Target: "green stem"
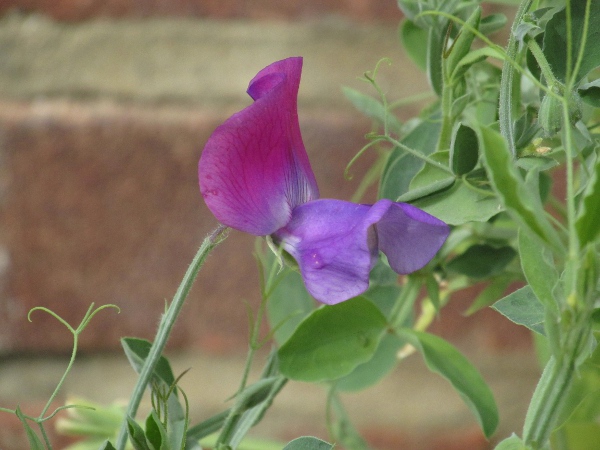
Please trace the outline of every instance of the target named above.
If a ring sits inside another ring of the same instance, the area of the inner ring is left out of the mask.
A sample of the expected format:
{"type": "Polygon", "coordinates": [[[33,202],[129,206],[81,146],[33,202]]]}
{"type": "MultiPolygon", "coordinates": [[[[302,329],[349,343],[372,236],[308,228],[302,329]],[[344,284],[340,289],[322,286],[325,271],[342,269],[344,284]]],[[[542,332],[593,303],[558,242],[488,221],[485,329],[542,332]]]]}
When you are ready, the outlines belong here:
{"type": "Polygon", "coordinates": [[[558,81],[554,75],[550,66],[541,48],[535,39],[530,39],[527,44],[529,49],[536,60],[540,68],[541,72],[549,86],[552,86],[558,83],[558,81]]]}
{"type": "Polygon", "coordinates": [[[445,64],[443,62],[442,67],[444,82],[442,90],[441,103],[442,124],[436,150],[437,151],[445,150],[450,148],[452,131],[453,122],[451,113],[453,96],[452,94],[453,86],[449,84],[446,74],[445,64]]]}
{"type": "Polygon", "coordinates": [[[165,347],[173,327],[199,271],[210,252],[227,237],[228,228],[220,224],[214,231],[205,238],[188,269],[166,313],[160,323],[157,333],[133,391],[127,410],[126,415],[120,430],[116,445],[117,450],[124,450],[127,440],[127,417],[135,418],[139,405],[159,359],[165,347]]]}
{"type": "Polygon", "coordinates": [[[523,0],[520,5],[511,28],[511,32],[506,52],[507,56],[503,64],[500,87],[499,102],[499,121],[501,134],[506,140],[512,155],[516,157],[516,151],[514,133],[514,124],[513,117],[516,107],[512,97],[513,93],[514,77],[516,70],[512,63],[516,58],[518,51],[518,43],[515,32],[517,28],[521,23],[524,16],[531,6],[532,0],[523,0]]]}
{"type": "Polygon", "coordinates": [[[401,142],[391,137],[384,137],[387,141],[396,146],[418,158],[431,165],[453,176],[454,176],[452,170],[447,166],[431,158],[412,148],[407,146],[401,142]]]}
{"type": "Polygon", "coordinates": [[[393,329],[402,327],[407,318],[412,311],[414,303],[418,295],[421,284],[417,278],[413,276],[408,276],[394,305],[390,314],[390,323],[393,329]]]}

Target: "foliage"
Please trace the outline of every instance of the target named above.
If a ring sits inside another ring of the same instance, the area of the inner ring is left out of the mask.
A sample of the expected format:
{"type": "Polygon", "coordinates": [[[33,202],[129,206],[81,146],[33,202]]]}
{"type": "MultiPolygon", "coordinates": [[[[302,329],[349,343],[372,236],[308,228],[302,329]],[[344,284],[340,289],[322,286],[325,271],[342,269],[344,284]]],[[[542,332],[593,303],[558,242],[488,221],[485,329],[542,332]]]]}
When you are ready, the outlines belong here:
{"type": "MultiPolygon", "coordinates": [[[[271,254],[261,242],[256,245],[262,301],[257,312],[251,314],[251,337],[246,367],[230,407],[196,425],[189,425],[187,400],[162,353],[172,327],[196,275],[207,255],[227,234],[221,226],[205,240],[161,322],[156,339],[152,343],[132,338],[122,339],[126,355],[140,377],[126,412],[121,411],[121,430],[114,447],[121,450],[129,440],[134,449],[197,449],[199,441],[219,450],[244,448],[248,431],[259,422],[288,380],[319,383],[328,390],[326,418],[331,440],[350,449],[367,448],[341,403],[340,392],[362,390],[376,383],[411,354],[420,354],[428,368],[449,381],[478,421],[485,437],[493,437],[499,418],[494,396],[475,366],[451,344],[426,330],[451,299],[453,292],[481,282],[487,286],[467,312],[471,313],[489,305],[508,319],[531,330],[546,351],[545,366],[531,401],[521,436],[498,437],[497,449],[584,449],[599,441],[600,352],[597,347],[600,288],[600,150],[598,143],[600,92],[598,39],[600,31],[600,1],[520,1],[506,49],[487,37],[505,25],[507,19],[498,13],[486,16],[477,0],[397,0],[405,16],[398,35],[409,56],[426,72],[432,94],[416,96],[421,101],[433,98],[414,119],[402,124],[396,109],[406,102],[389,100],[376,81],[381,63],[363,77],[373,95],[346,88],[344,93],[355,108],[374,121],[367,143],[351,162],[375,148],[380,156],[374,164],[379,198],[410,203],[452,225],[452,232],[440,252],[420,271],[398,278],[382,255],[371,274],[369,289],[362,295],[333,306],[317,306],[306,291],[296,267],[278,247],[271,254]],[[249,383],[249,372],[257,349],[269,342],[275,343],[259,379],[249,383]],[[153,408],[143,424],[135,421],[138,405],[148,384],[152,387],[153,408]],[[552,188],[553,177],[565,178],[566,196],[558,199],[552,188]],[[266,315],[271,331],[261,339],[261,325],[266,315]],[[504,292],[513,281],[523,286],[513,292],[504,292]]],[[[26,415],[18,407],[13,411],[24,425],[31,449],[50,447],[43,428],[47,407],[37,419],[26,415]],[[42,439],[30,426],[31,421],[40,425],[42,439]]],[[[334,446],[316,438],[303,437],[286,444],[285,449],[322,450],[334,446]]],[[[109,449],[117,432],[113,424],[110,433],[95,437],[101,448],[109,449]]],[[[360,191],[374,179],[370,171],[360,191]]],[[[260,443],[257,448],[271,448],[272,443],[260,443]]]]}

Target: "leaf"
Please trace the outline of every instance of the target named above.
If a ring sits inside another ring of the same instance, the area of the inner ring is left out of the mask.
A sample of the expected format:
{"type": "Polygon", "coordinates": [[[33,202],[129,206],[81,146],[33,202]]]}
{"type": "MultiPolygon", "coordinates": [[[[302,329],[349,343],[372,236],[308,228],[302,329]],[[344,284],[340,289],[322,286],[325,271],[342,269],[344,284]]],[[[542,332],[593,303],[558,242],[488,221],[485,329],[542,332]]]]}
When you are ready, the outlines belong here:
{"type": "Polygon", "coordinates": [[[517,253],[511,246],[494,247],[486,244],[475,244],[468,248],[465,252],[449,261],[446,266],[448,271],[462,274],[475,279],[482,279],[491,277],[500,273],[513,260],[517,253]]]}
{"type": "MultiPolygon", "coordinates": [[[[458,179],[448,188],[411,202],[415,206],[420,208],[450,225],[459,225],[470,222],[484,222],[504,210],[499,199],[489,190],[485,186],[486,180],[478,175],[476,170],[465,179],[458,179]]],[[[427,180],[424,173],[415,178],[415,186],[427,180]]],[[[423,172],[432,170],[428,165],[423,172]]]]}
{"type": "Polygon", "coordinates": [[[525,445],[523,441],[517,436],[513,433],[510,437],[505,439],[498,444],[495,448],[495,450],[532,450],[530,446],[525,445]]]}
{"type": "Polygon", "coordinates": [[[168,450],[169,448],[167,436],[167,433],[165,429],[156,412],[153,409],[146,419],[146,440],[150,445],[152,449],[157,450],[168,450]]]}
{"type": "Polygon", "coordinates": [[[115,448],[109,440],[105,440],[101,445],[98,450],[116,450],[115,448]]]}
{"type": "Polygon", "coordinates": [[[333,449],[334,445],[328,443],[315,437],[304,436],[293,440],[286,445],[282,450],[329,450],[333,449]]]}
{"type": "Polygon", "coordinates": [[[507,18],[504,14],[500,13],[495,13],[481,19],[479,26],[479,31],[484,34],[487,35],[491,34],[503,28],[507,22],[507,18]]]}
{"type": "Polygon", "coordinates": [[[451,79],[456,80],[465,72],[455,73],[455,72],[460,60],[469,53],[470,48],[475,36],[473,29],[478,30],[478,28],[481,16],[481,7],[477,6],[465,22],[458,35],[445,55],[446,73],[449,74],[451,79]]]}
{"type": "Polygon", "coordinates": [[[588,104],[597,108],[600,107],[600,78],[585,84],[580,85],[577,91],[583,101],[588,104]]]}
{"type": "Polygon", "coordinates": [[[591,242],[595,241],[600,233],[600,158],[597,158],[594,169],[583,194],[583,197],[580,203],[575,226],[580,243],[582,247],[591,242]]]}
{"type": "Polygon", "coordinates": [[[539,301],[547,308],[554,312],[558,312],[557,303],[552,291],[559,281],[558,273],[552,261],[552,256],[547,248],[538,241],[525,232],[519,231],[519,252],[521,260],[521,266],[526,279],[531,289],[539,301]]]}
{"type": "Polygon", "coordinates": [[[21,422],[24,428],[29,444],[30,450],[45,450],[46,448],[39,437],[31,427],[22,412],[19,406],[16,407],[15,413],[17,417],[21,422]]]}
{"type": "Polygon", "coordinates": [[[454,128],[450,148],[450,166],[453,172],[459,176],[469,173],[474,169],[478,161],[479,152],[477,135],[473,129],[459,122],[454,128]]]}
{"type": "Polygon", "coordinates": [[[526,286],[497,301],[492,307],[494,309],[516,324],[522,325],[539,334],[545,335],[544,324],[545,310],[543,304],[538,300],[530,286],[526,286]]]}
{"type": "Polygon", "coordinates": [[[338,380],[335,385],[336,389],[342,391],[360,391],[374,385],[387,375],[398,363],[397,354],[398,350],[403,346],[405,342],[396,336],[391,334],[386,334],[381,340],[373,357],[368,361],[356,367],[352,372],[338,380]]]}
{"type": "Polygon", "coordinates": [[[552,249],[564,254],[564,247],[556,231],[546,217],[539,195],[533,194],[527,189],[524,181],[515,167],[510,153],[506,145],[505,139],[498,133],[487,127],[479,127],[478,134],[486,168],[490,180],[502,203],[513,219],[524,229],[536,235],[550,245],[552,249]]]}
{"type": "Polygon", "coordinates": [[[388,129],[394,133],[398,133],[401,129],[401,125],[397,118],[389,111],[386,112],[384,105],[378,100],[349,87],[342,87],[342,90],[347,99],[351,102],[358,111],[370,118],[375,120],[381,124],[387,123],[388,129]]]}
{"type": "Polygon", "coordinates": [[[144,431],[140,425],[136,421],[130,417],[127,417],[127,428],[129,437],[132,444],[135,450],[151,450],[146,440],[146,436],[144,431]]]}
{"type": "Polygon", "coordinates": [[[285,266],[278,276],[277,284],[271,292],[268,299],[267,306],[267,312],[271,328],[274,329],[274,336],[277,343],[282,344],[291,336],[299,324],[315,307],[315,302],[308,293],[304,285],[301,275],[297,272],[285,266]]]}
{"type": "Polygon", "coordinates": [[[568,423],[560,430],[564,435],[566,448],[570,450],[589,450],[597,447],[600,440],[600,424],[592,421],[588,422],[568,423]]]}
{"type": "MultiPolygon", "coordinates": [[[[143,339],[129,337],[121,338],[121,343],[128,359],[135,371],[139,374],[148,355],[152,344],[148,341],[143,339]]],[[[167,359],[163,356],[161,356],[154,370],[154,376],[169,386],[173,385],[175,378],[169,363],[167,359]]]]}
{"type": "MultiPolygon", "coordinates": [[[[567,69],[567,46],[570,42],[572,50],[572,65],[568,71],[573,71],[581,44],[585,18],[586,0],[571,1],[570,8],[572,37],[567,37],[566,18],[566,12],[565,7],[558,11],[546,24],[543,41],[543,51],[554,75],[563,83],[566,83],[567,69]]],[[[597,45],[600,40],[600,2],[591,0],[588,31],[586,43],[580,68],[574,80],[575,84],[582,80],[589,72],[600,65],[600,46],[597,45]]]]}
{"type": "MultiPolygon", "coordinates": [[[[382,175],[379,191],[379,198],[387,198],[394,201],[403,194],[409,190],[409,185],[414,176],[423,166],[423,161],[399,148],[395,148],[390,154],[382,175]]],[[[438,138],[440,130],[440,122],[435,116],[421,122],[409,133],[401,140],[403,144],[420,152],[425,155],[429,155],[434,151],[438,138]]]]}
{"type": "Polygon", "coordinates": [[[505,55],[500,51],[494,48],[490,47],[483,47],[472,51],[465,55],[458,63],[453,74],[453,78],[456,79],[463,75],[471,66],[486,59],[486,58],[491,57],[501,61],[505,59],[505,55]]]}
{"type": "Polygon", "coordinates": [[[405,339],[421,352],[428,368],[446,378],[453,386],[476,417],[486,437],[490,437],[497,427],[499,419],[497,407],[492,393],[477,369],[452,345],[441,338],[427,333],[405,329],[398,332],[400,337],[405,339]]]}
{"type": "Polygon", "coordinates": [[[434,27],[430,27],[427,42],[427,74],[429,83],[434,92],[439,96],[442,96],[443,82],[442,59],[445,37],[445,31],[448,25],[444,25],[442,33],[442,28],[434,27]]]}
{"type": "Polygon", "coordinates": [[[280,372],[291,379],[303,381],[319,381],[335,379],[348,374],[358,365],[369,360],[375,352],[386,326],[386,319],[375,305],[364,297],[357,297],[335,305],[320,307],[303,320],[294,333],[279,350],[280,372]]]}
{"type": "Polygon", "coordinates": [[[427,66],[427,46],[428,32],[425,30],[417,26],[410,20],[404,20],[401,25],[399,30],[401,39],[404,49],[408,55],[416,64],[419,68],[425,71],[427,66]]]}
{"type": "Polygon", "coordinates": [[[471,315],[485,307],[488,307],[500,298],[508,287],[512,280],[511,276],[502,275],[492,279],[490,283],[486,287],[476,298],[465,312],[467,316],[471,315]]]}

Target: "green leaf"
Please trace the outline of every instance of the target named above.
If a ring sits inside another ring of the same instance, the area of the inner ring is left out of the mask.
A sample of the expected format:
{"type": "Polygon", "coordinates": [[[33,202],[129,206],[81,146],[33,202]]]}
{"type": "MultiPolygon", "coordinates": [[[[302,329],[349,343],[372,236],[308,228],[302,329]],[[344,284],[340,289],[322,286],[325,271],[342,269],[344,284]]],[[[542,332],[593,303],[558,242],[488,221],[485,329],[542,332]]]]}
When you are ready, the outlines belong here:
{"type": "Polygon", "coordinates": [[[460,395],[477,419],[486,437],[490,437],[497,427],[499,419],[497,407],[491,391],[478,371],[460,352],[449,343],[437,336],[422,332],[418,332],[403,328],[399,333],[400,338],[405,339],[421,352],[428,368],[446,378],[460,395]]]}
{"type": "Polygon", "coordinates": [[[410,20],[404,20],[401,25],[399,30],[401,39],[404,49],[411,59],[416,63],[418,67],[425,71],[427,66],[427,46],[428,32],[425,30],[415,25],[415,23],[410,20]]]}
{"type": "Polygon", "coordinates": [[[507,22],[507,18],[504,14],[500,13],[496,13],[485,17],[481,19],[479,26],[479,31],[484,34],[487,35],[491,34],[501,29],[505,26],[507,22]]]}
{"type": "Polygon", "coordinates": [[[429,30],[427,42],[427,74],[430,85],[434,92],[439,96],[441,96],[443,87],[443,79],[442,62],[443,48],[445,40],[445,31],[448,25],[446,25],[442,28],[432,27],[429,30]]]}
{"type": "Polygon", "coordinates": [[[544,306],[537,298],[530,286],[526,286],[497,301],[492,307],[494,309],[516,324],[522,325],[537,333],[545,335],[544,325],[545,311],[544,306]]]}
{"type": "Polygon", "coordinates": [[[600,79],[596,79],[596,80],[579,86],[578,91],[577,91],[583,101],[588,104],[596,108],[600,107],[600,79]]]}
{"type": "MultiPolygon", "coordinates": [[[[148,355],[152,344],[148,341],[143,339],[129,337],[121,338],[121,343],[128,359],[135,371],[139,374],[148,355]]],[[[154,376],[169,386],[173,385],[175,378],[169,363],[167,359],[163,356],[161,356],[154,371],[154,376]]]]}
{"type": "Polygon", "coordinates": [[[600,158],[597,158],[594,169],[585,189],[582,199],[580,203],[575,226],[580,243],[582,247],[591,242],[595,241],[600,233],[600,158]]]}
{"type": "Polygon", "coordinates": [[[453,172],[459,176],[469,173],[474,169],[478,161],[479,152],[477,135],[473,129],[459,122],[454,128],[450,148],[450,166],[453,172]]]}
{"type": "Polygon", "coordinates": [[[127,417],[127,427],[128,433],[130,440],[135,450],[151,450],[146,440],[146,436],[144,431],[140,425],[131,417],[127,417]]]}
{"type": "Polygon", "coordinates": [[[552,249],[564,254],[564,246],[555,230],[546,217],[539,195],[528,190],[522,178],[514,165],[512,157],[506,145],[505,139],[498,132],[486,127],[481,127],[477,130],[488,175],[493,186],[504,206],[514,220],[524,229],[536,235],[550,245],[552,249]]]}
{"type": "Polygon", "coordinates": [[[401,125],[397,118],[389,111],[386,112],[384,105],[378,100],[349,87],[342,87],[342,90],[347,99],[351,102],[358,111],[370,118],[375,120],[381,124],[387,123],[389,131],[396,133],[400,133],[401,125]]]}
{"type": "MultiPolygon", "coordinates": [[[[543,51],[555,77],[565,84],[567,73],[567,46],[571,43],[572,57],[570,71],[574,69],[582,39],[582,32],[584,28],[586,1],[571,1],[570,8],[572,37],[567,37],[566,16],[566,11],[563,7],[546,24],[543,42],[543,51]]],[[[590,10],[588,31],[586,43],[580,68],[574,80],[575,84],[582,80],[589,72],[600,65],[600,47],[598,43],[600,39],[600,2],[592,0],[590,10]]]]}
{"type": "Polygon", "coordinates": [[[101,445],[98,450],[116,450],[115,448],[109,440],[105,440],[101,445]]]}
{"type": "Polygon", "coordinates": [[[277,283],[275,287],[271,292],[268,299],[267,306],[268,319],[272,329],[274,329],[274,336],[277,343],[282,344],[291,336],[299,324],[315,307],[315,302],[308,293],[304,285],[301,275],[297,272],[285,266],[277,278],[277,283]]]}
{"type": "Polygon", "coordinates": [[[153,409],[146,419],[146,440],[150,445],[153,450],[168,450],[169,448],[167,433],[165,429],[156,412],[153,409]]]}
{"type": "Polygon", "coordinates": [[[446,267],[448,271],[462,274],[475,279],[482,279],[491,277],[500,273],[513,260],[517,253],[512,247],[508,246],[498,247],[498,248],[485,244],[475,244],[468,248],[465,252],[449,261],[446,267]]]}
{"type": "Polygon", "coordinates": [[[475,37],[473,29],[477,30],[478,28],[481,16],[481,7],[476,7],[463,26],[460,31],[449,50],[445,55],[446,73],[450,75],[451,79],[457,80],[462,75],[459,73],[455,73],[455,72],[460,60],[468,54],[472,43],[475,37]]]}
{"type": "MultiPolygon", "coordinates": [[[[423,166],[423,160],[412,155],[399,148],[395,148],[390,154],[382,175],[379,191],[379,198],[387,198],[394,201],[403,194],[409,190],[409,186],[411,181],[415,175],[423,166]]],[[[435,149],[440,130],[440,121],[433,117],[421,122],[409,133],[401,140],[403,144],[420,152],[426,155],[431,154],[435,149]]]]}
{"type": "Polygon", "coordinates": [[[280,372],[291,379],[305,381],[319,381],[336,379],[350,373],[356,366],[369,360],[375,352],[386,327],[386,319],[375,305],[364,297],[357,297],[335,305],[320,307],[303,320],[294,333],[279,350],[280,372]]]}
{"type": "Polygon", "coordinates": [[[282,450],[329,450],[333,449],[334,445],[328,443],[315,437],[304,436],[293,440],[286,445],[282,450]]]}
{"type": "Polygon", "coordinates": [[[386,334],[381,340],[373,357],[368,361],[356,367],[352,372],[338,380],[335,386],[337,390],[344,391],[360,391],[374,385],[387,375],[398,363],[397,354],[398,350],[403,346],[405,342],[396,336],[391,334],[386,334]]]}
{"type": "Polygon", "coordinates": [[[487,190],[481,183],[485,183],[484,179],[469,176],[466,180],[460,179],[455,181],[453,185],[449,188],[412,202],[413,205],[425,211],[450,225],[460,225],[471,222],[485,222],[503,210],[501,203],[492,191],[487,190]]]}
{"type": "Polygon", "coordinates": [[[21,410],[19,406],[16,407],[15,413],[17,417],[21,422],[24,428],[27,438],[29,445],[30,450],[45,450],[46,448],[39,437],[31,427],[28,422],[21,410]]]}
{"type": "Polygon", "coordinates": [[[568,423],[560,430],[564,435],[564,440],[566,447],[570,450],[587,450],[596,448],[600,440],[600,424],[591,421],[589,422],[568,423]]]}
{"type": "Polygon", "coordinates": [[[544,306],[552,311],[557,312],[557,303],[553,293],[553,288],[557,285],[559,277],[556,269],[552,260],[552,256],[546,247],[527,233],[519,231],[519,252],[521,260],[521,265],[526,279],[531,289],[537,298],[544,306]]]}
{"type": "Polygon", "coordinates": [[[495,450],[532,450],[530,446],[525,445],[523,441],[517,436],[513,433],[510,437],[505,439],[498,444],[495,448],[495,450]]]}
{"type": "Polygon", "coordinates": [[[458,63],[452,76],[455,79],[457,79],[463,75],[469,68],[475,64],[484,60],[489,57],[496,59],[501,61],[504,60],[504,54],[500,51],[494,48],[490,47],[483,47],[472,51],[465,55],[458,63]]]}

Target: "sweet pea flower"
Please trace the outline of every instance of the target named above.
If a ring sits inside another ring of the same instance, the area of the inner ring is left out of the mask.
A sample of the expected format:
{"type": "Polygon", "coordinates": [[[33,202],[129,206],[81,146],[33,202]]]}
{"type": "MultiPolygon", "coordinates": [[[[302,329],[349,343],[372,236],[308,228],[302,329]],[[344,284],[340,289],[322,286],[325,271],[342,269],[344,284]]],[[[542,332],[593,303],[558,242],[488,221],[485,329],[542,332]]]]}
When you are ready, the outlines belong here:
{"type": "Polygon", "coordinates": [[[208,207],[218,220],[225,225],[258,236],[269,236],[296,260],[308,292],[317,300],[326,304],[336,304],[361,294],[368,288],[370,272],[377,260],[380,250],[386,255],[391,269],[400,274],[407,274],[422,268],[433,258],[448,236],[449,228],[444,222],[411,205],[383,199],[372,205],[358,204],[341,200],[319,199],[319,192],[301,136],[297,111],[297,99],[302,67],[302,58],[294,57],[273,63],[259,72],[250,83],[247,91],[254,103],[232,116],[216,129],[207,142],[199,162],[200,191],[208,207]]]}

